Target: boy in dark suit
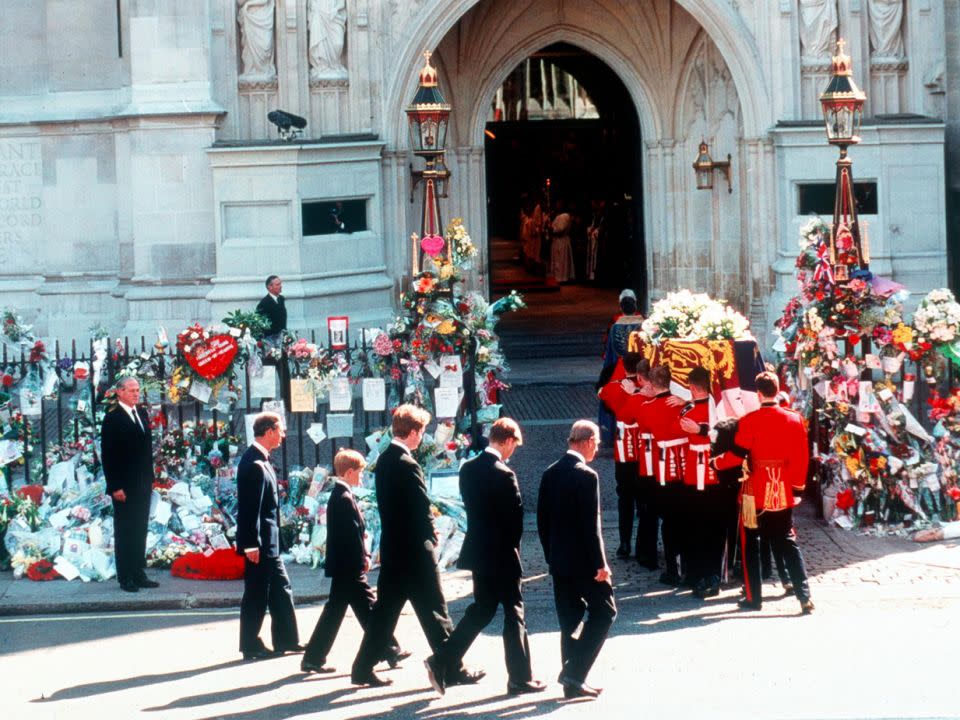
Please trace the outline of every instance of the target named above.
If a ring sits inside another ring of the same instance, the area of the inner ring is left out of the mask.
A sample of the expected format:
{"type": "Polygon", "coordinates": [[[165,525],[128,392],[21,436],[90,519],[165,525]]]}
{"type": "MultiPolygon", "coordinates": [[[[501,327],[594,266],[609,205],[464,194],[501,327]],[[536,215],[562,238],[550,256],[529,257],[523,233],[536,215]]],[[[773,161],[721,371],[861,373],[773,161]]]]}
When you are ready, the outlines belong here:
{"type": "Polygon", "coordinates": [[[446,674],[461,667],[463,656],[477,636],[490,622],[501,604],[504,608],[503,641],[508,674],[507,692],[511,695],[540,692],[545,689],[544,683],[532,679],[529,644],[524,619],[524,607],[521,589],[522,568],[520,558],[520,545],[523,528],[523,504],[516,476],[505,463],[522,443],[521,430],[511,418],[500,418],[491,425],[488,448],[463,464],[460,470],[460,489],[467,516],[467,530],[457,567],[473,570],[474,599],[452,634],[427,661],[431,683],[444,689],[446,674]]]}
{"type": "MultiPolygon", "coordinates": [[[[370,567],[370,558],[365,546],[365,523],[350,488],[360,486],[365,460],[360,453],[351,449],[341,449],[334,459],[335,482],[326,509],[327,537],[326,542],[325,575],[331,579],[329,596],[307,646],[300,668],[305,672],[330,673],[336,669],[325,665],[328,653],[336,637],[348,606],[352,609],[361,627],[366,628],[374,603],[375,596],[367,580],[366,574],[370,567]]],[[[396,639],[392,638],[384,659],[393,667],[411,654],[400,650],[396,639]]]]}
{"type": "Polygon", "coordinates": [[[256,417],[253,424],[254,441],[242,456],[237,473],[238,509],[236,544],[237,553],[245,558],[244,585],[240,614],[240,650],[245,660],[255,660],[286,652],[298,652],[303,650],[299,643],[291,586],[280,555],[279,534],[280,520],[277,475],[269,460],[270,452],[281,445],[285,435],[279,415],[265,411],[256,417]],[[273,652],[267,649],[258,637],[268,606],[270,611],[273,652]]]}

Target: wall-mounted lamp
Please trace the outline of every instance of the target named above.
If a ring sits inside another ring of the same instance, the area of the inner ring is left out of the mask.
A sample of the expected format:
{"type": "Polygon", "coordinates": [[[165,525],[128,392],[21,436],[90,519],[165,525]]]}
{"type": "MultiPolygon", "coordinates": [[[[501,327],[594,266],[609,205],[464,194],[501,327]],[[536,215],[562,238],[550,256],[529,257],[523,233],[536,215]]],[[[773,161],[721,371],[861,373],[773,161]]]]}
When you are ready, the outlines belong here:
{"type": "Polygon", "coordinates": [[[728,192],[732,193],[731,168],[731,155],[728,153],[726,161],[712,161],[707,143],[701,139],[697,157],[692,165],[695,171],[697,189],[712,190],[714,186],[714,180],[713,176],[715,171],[721,171],[727,179],[728,185],[728,192]]]}

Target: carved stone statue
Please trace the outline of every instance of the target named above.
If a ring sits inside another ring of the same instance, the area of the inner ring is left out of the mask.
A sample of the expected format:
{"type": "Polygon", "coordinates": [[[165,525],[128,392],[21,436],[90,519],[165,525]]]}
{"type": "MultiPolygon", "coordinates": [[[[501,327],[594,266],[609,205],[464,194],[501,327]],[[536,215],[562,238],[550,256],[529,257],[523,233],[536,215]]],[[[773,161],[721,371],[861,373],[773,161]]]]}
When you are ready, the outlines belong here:
{"type": "Polygon", "coordinates": [[[237,0],[237,16],[240,34],[241,60],[242,64],[241,79],[264,79],[276,77],[276,70],[274,56],[275,38],[274,34],[275,16],[275,0],[237,0]]]}
{"type": "Polygon", "coordinates": [[[334,79],[345,78],[347,74],[344,58],[347,14],[346,9],[346,0],[307,0],[309,44],[308,51],[311,79],[334,79]]]}
{"type": "Polygon", "coordinates": [[[903,7],[903,0],[868,0],[870,45],[873,57],[892,58],[902,58],[904,54],[904,49],[902,33],[903,7]]]}
{"type": "Polygon", "coordinates": [[[802,57],[808,59],[823,59],[827,61],[832,55],[835,47],[838,18],[836,0],[799,0],[799,18],[801,49],[802,57]]]}

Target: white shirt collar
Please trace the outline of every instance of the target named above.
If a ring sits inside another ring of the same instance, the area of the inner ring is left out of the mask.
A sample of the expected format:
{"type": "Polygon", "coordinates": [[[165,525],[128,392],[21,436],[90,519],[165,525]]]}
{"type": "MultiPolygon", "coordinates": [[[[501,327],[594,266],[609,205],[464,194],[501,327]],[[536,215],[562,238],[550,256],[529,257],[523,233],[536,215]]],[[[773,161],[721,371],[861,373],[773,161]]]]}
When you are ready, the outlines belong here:
{"type": "Polygon", "coordinates": [[[258,449],[263,455],[265,459],[269,459],[269,451],[263,446],[254,439],[252,445],[258,449]]]}
{"type": "Polygon", "coordinates": [[[135,406],[129,406],[121,401],[118,400],[118,404],[126,411],[128,415],[132,417],[136,412],[135,406]]]}
{"type": "Polygon", "coordinates": [[[273,299],[275,302],[279,303],[279,296],[278,294],[268,293],[273,299]]]}
{"type": "Polygon", "coordinates": [[[391,444],[398,446],[401,450],[407,454],[413,456],[410,450],[405,444],[395,438],[391,440],[391,444]]]}
{"type": "Polygon", "coordinates": [[[502,454],[497,449],[493,447],[488,445],[484,450],[484,451],[494,455],[497,459],[502,461],[502,454]]]}
{"type": "Polygon", "coordinates": [[[572,449],[568,448],[566,453],[573,455],[580,462],[586,463],[585,457],[579,452],[572,449]]]}

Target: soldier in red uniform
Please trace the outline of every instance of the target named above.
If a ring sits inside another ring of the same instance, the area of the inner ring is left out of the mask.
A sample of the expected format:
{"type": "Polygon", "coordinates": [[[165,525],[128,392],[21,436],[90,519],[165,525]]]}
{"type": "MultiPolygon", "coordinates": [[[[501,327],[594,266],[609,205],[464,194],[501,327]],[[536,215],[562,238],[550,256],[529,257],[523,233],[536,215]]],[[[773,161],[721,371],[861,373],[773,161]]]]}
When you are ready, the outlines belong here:
{"type": "Polygon", "coordinates": [[[628,422],[637,422],[641,438],[645,434],[650,436],[647,446],[655,480],[655,504],[661,523],[666,568],[659,578],[661,583],[678,587],[681,581],[679,558],[681,549],[677,528],[677,522],[681,508],[685,450],[688,440],[686,433],[680,427],[680,404],[670,393],[671,373],[669,367],[657,366],[649,370],[649,382],[654,396],[645,403],[631,402],[623,409],[623,419],[628,422]]]}
{"type": "MultiPolygon", "coordinates": [[[[764,372],[757,375],[756,384],[761,407],[741,418],[735,438],[736,448],[712,461],[715,468],[726,467],[731,460],[728,455],[749,458],[750,476],[748,480],[755,501],[759,537],[769,538],[775,552],[781,552],[803,614],[810,614],[814,609],[804,564],[792,524],[792,510],[805,486],[809,457],[806,431],[800,414],[777,405],[779,384],[775,373],[764,372]]],[[[758,610],[762,607],[759,542],[752,540],[743,550],[746,597],[739,603],[743,610],[758,610]]]]}
{"type": "Polygon", "coordinates": [[[694,367],[686,378],[693,399],[681,409],[680,426],[688,436],[684,472],[683,503],[685,523],[681,530],[688,562],[685,581],[693,585],[693,595],[702,598],[719,595],[723,542],[721,523],[721,502],[719,482],[716,474],[710,466],[710,438],[711,421],[709,404],[711,381],[710,372],[702,367],[694,367]]]}
{"type": "Polygon", "coordinates": [[[630,398],[640,391],[634,380],[638,363],[642,358],[639,353],[628,353],[622,357],[626,378],[609,382],[602,387],[598,395],[602,404],[614,417],[616,424],[616,431],[614,441],[614,457],[616,488],[618,499],[619,531],[620,544],[616,552],[618,558],[627,558],[631,555],[632,533],[635,510],[638,516],[642,514],[639,490],[638,459],[638,429],[635,422],[626,422],[620,419],[619,413],[630,398]]]}

